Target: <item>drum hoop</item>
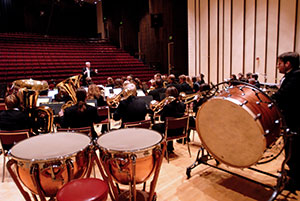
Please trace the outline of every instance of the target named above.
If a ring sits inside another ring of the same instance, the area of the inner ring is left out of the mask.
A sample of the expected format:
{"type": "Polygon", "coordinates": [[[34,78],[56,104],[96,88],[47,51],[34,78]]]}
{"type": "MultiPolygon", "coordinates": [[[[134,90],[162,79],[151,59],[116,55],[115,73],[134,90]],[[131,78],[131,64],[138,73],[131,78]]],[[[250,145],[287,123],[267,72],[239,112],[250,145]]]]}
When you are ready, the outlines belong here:
{"type": "MultiPolygon", "coordinates": [[[[76,156],[77,153],[82,152],[82,151],[87,149],[88,148],[92,145],[92,143],[91,141],[88,145],[75,152],[61,156],[53,157],[54,158],[38,159],[27,159],[15,156],[11,153],[11,148],[9,151],[9,156],[16,160],[21,162],[22,161],[26,162],[29,161],[32,163],[49,162],[57,161],[68,158],[72,158],[72,157],[76,156]]],[[[87,137],[85,134],[72,132],[70,135],[77,134],[87,137]]],[[[21,142],[23,141],[20,141],[13,146],[15,146],[21,142]]],[[[30,138],[38,137],[39,135],[31,137],[30,138]]],[[[48,133],[54,135],[57,133],[48,133]]],[[[43,135],[45,135],[44,133],[43,135]]]]}
{"type": "MultiPolygon", "coordinates": [[[[118,154],[122,153],[123,154],[127,154],[143,152],[150,150],[151,150],[155,147],[156,147],[160,144],[161,144],[164,139],[161,133],[157,132],[158,131],[150,130],[152,131],[159,134],[161,137],[160,141],[155,144],[151,145],[150,146],[138,149],[126,150],[117,150],[104,147],[98,144],[97,140],[96,143],[96,145],[99,149],[110,152],[110,153],[114,154],[118,154]]],[[[110,134],[110,132],[109,132],[107,133],[106,133],[100,136],[98,139],[100,139],[100,137],[106,135],[110,134]]],[[[130,128],[133,129],[137,129],[137,128],[130,128]]],[[[142,129],[143,128],[139,128],[138,129],[142,129]]],[[[148,130],[150,129],[145,129],[148,130]]]]}

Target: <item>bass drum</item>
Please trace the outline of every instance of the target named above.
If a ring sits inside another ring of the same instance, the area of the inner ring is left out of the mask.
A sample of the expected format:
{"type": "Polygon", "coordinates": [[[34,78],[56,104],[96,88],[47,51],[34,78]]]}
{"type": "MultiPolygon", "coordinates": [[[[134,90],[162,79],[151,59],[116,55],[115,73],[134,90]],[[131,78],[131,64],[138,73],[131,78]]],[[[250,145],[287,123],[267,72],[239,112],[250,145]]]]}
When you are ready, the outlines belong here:
{"type": "Polygon", "coordinates": [[[41,191],[47,197],[54,197],[60,188],[71,180],[80,178],[84,176],[90,164],[89,153],[91,141],[89,137],[80,133],[70,133],[60,132],[58,133],[41,135],[32,137],[22,141],[12,147],[10,155],[17,161],[16,171],[23,184],[35,194],[39,194],[41,191]]]}
{"type": "Polygon", "coordinates": [[[274,144],[280,135],[281,119],[280,112],[268,96],[256,88],[246,85],[240,85],[236,86],[232,86],[223,90],[216,96],[210,99],[199,108],[196,120],[196,128],[201,141],[204,147],[209,151],[212,156],[221,162],[230,166],[241,168],[248,167],[257,163],[262,157],[265,151],[274,144]]]}

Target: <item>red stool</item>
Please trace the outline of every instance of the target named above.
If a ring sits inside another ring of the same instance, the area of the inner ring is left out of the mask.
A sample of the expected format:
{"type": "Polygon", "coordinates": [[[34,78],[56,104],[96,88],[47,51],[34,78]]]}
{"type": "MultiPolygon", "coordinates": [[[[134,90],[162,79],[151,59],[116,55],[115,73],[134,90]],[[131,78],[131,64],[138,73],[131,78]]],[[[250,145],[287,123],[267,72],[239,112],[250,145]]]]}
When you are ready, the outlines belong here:
{"type": "Polygon", "coordinates": [[[85,179],[77,179],[70,182],[64,185],[58,192],[56,196],[57,200],[58,201],[104,201],[107,199],[108,193],[108,187],[107,183],[99,179],[93,178],[87,178],[85,179]]]}

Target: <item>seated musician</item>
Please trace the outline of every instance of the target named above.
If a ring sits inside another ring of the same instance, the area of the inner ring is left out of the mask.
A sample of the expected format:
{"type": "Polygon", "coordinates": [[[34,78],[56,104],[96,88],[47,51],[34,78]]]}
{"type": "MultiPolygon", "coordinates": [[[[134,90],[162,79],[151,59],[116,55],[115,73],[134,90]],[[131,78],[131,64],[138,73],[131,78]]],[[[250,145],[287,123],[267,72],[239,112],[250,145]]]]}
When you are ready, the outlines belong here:
{"type": "Polygon", "coordinates": [[[105,100],[104,102],[104,98],[103,96],[104,94],[100,91],[102,90],[104,90],[95,84],[90,84],[92,85],[89,85],[88,89],[87,100],[97,100],[97,104],[98,108],[100,106],[106,106],[107,104],[105,100]]]}
{"type": "Polygon", "coordinates": [[[25,129],[30,128],[30,120],[27,114],[19,109],[20,105],[20,101],[18,97],[14,94],[10,94],[12,95],[8,95],[5,99],[5,103],[6,109],[0,113],[0,130],[21,130],[25,129]]]}
{"type": "Polygon", "coordinates": [[[187,82],[187,76],[185,75],[180,75],[179,78],[180,88],[180,92],[185,92],[183,93],[189,94],[193,92],[191,87],[187,82]]]}
{"type": "Polygon", "coordinates": [[[113,115],[113,119],[117,121],[121,119],[122,121],[121,128],[125,127],[124,126],[124,123],[128,122],[132,122],[144,120],[146,115],[149,111],[148,107],[144,100],[136,98],[137,91],[136,93],[136,87],[133,83],[129,83],[125,85],[124,84],[124,89],[128,90],[128,94],[129,96],[124,100],[120,101],[120,102],[117,109],[116,110],[113,115]]]}
{"type": "Polygon", "coordinates": [[[161,95],[159,94],[164,93],[165,93],[165,90],[167,89],[163,88],[163,84],[162,79],[156,79],[155,82],[155,89],[152,90],[147,94],[150,95],[153,97],[153,100],[161,101],[161,95]]]}
{"type": "Polygon", "coordinates": [[[176,81],[176,78],[174,74],[170,74],[167,79],[168,82],[166,86],[167,88],[173,86],[179,91],[177,92],[181,92],[181,88],[180,83],[179,85],[176,81]]]}
{"type": "Polygon", "coordinates": [[[62,115],[61,127],[64,128],[75,128],[86,127],[91,126],[92,132],[92,136],[93,138],[97,137],[97,135],[93,127],[93,123],[97,123],[101,121],[101,119],[98,115],[97,112],[97,108],[86,104],[87,94],[86,90],[85,89],[81,87],[82,88],[78,88],[76,92],[77,104],[73,106],[66,108],[63,114],[59,114],[62,115]]]}
{"type": "Polygon", "coordinates": [[[54,98],[56,102],[65,102],[65,103],[71,100],[72,100],[72,99],[69,94],[68,94],[64,88],[60,87],[58,87],[58,92],[54,97],[56,98],[54,98]]]}
{"type": "MultiPolygon", "coordinates": [[[[179,95],[178,90],[173,86],[166,88],[166,97],[172,96],[172,97],[176,98],[175,100],[171,102],[164,106],[164,107],[159,114],[160,114],[162,122],[163,121],[165,121],[166,117],[171,117],[178,118],[183,116],[185,111],[185,105],[177,99],[179,95]]],[[[164,123],[161,123],[153,125],[152,129],[157,131],[163,134],[165,130],[165,125],[164,123]]],[[[167,150],[169,153],[173,153],[174,148],[173,146],[173,142],[171,141],[169,141],[167,145],[167,150]]],[[[172,133],[168,133],[169,136],[173,134],[172,133]]]]}

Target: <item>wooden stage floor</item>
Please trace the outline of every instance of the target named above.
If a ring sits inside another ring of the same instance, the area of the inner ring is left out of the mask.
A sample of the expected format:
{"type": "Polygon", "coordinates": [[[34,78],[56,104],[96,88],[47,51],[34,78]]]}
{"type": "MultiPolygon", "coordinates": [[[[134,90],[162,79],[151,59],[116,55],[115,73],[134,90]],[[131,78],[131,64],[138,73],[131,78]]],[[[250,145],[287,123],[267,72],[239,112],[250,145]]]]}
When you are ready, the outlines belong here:
{"type": "MultiPolygon", "coordinates": [[[[195,134],[195,138],[191,144],[192,157],[189,157],[186,145],[174,143],[176,156],[171,158],[169,163],[164,159],[161,169],[156,189],[157,197],[158,201],[209,201],[251,201],[256,200],[263,201],[267,201],[272,194],[272,190],[261,185],[244,179],[206,165],[202,164],[192,170],[190,179],[187,179],[186,172],[186,168],[191,165],[194,161],[198,152],[200,143],[197,134],[195,134]]],[[[24,200],[21,194],[12,180],[8,172],[7,172],[4,183],[0,183],[0,201],[20,201],[24,200]]],[[[275,185],[276,181],[275,178],[247,169],[239,169],[226,166],[221,164],[220,167],[221,167],[257,181],[269,185],[275,185]]],[[[271,162],[261,165],[254,166],[255,168],[274,174],[279,170],[283,159],[283,152],[277,159],[271,162]]],[[[295,192],[299,195],[296,195],[284,190],[277,198],[278,201],[291,201],[300,200],[300,191],[295,192]]],[[[0,161],[0,165],[1,171],[0,178],[2,178],[2,173],[3,157],[1,154],[0,161]]],[[[96,168],[96,178],[102,178],[96,168]]]]}

